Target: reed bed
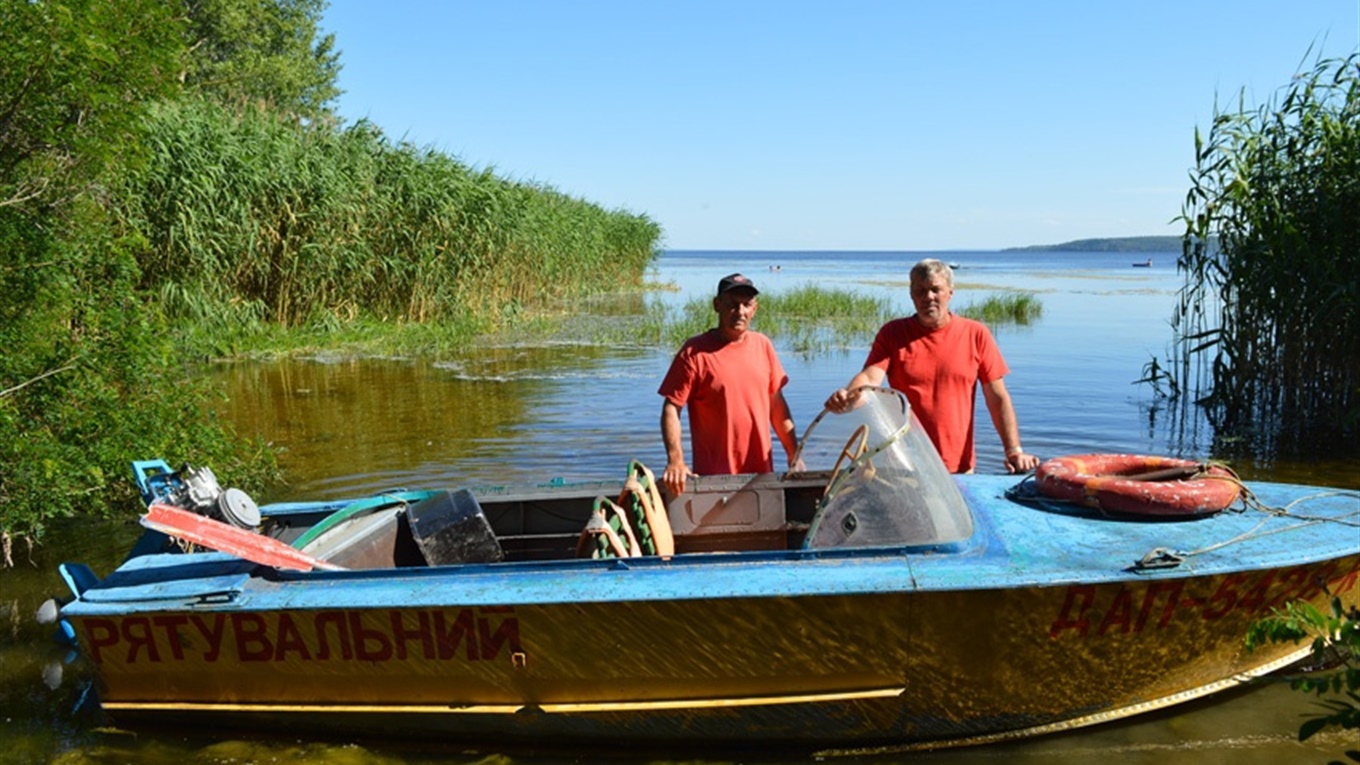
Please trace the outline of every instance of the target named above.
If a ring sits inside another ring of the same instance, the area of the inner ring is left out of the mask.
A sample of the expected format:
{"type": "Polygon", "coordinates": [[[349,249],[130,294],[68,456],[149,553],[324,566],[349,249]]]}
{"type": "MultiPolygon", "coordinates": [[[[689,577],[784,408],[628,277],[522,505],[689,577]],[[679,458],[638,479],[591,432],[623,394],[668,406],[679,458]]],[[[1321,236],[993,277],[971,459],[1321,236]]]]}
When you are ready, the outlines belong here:
{"type": "Polygon", "coordinates": [[[1311,73],[1299,76],[1264,107],[1217,114],[1206,140],[1196,133],[1197,165],[1183,209],[1186,237],[1179,267],[1185,278],[1174,320],[1177,341],[1172,360],[1162,372],[1171,390],[1185,395],[1178,410],[1183,420],[1196,416],[1187,406],[1194,401],[1213,426],[1218,447],[1265,453],[1314,451],[1319,443],[1346,449],[1360,429],[1360,232],[1360,53],[1346,59],[1319,61],[1311,73]]]}
{"type": "Polygon", "coordinates": [[[150,161],[126,177],[119,212],[126,225],[148,243],[139,256],[143,289],[154,293],[171,318],[181,321],[192,344],[226,351],[273,326],[332,332],[361,319],[378,324],[496,321],[531,302],[639,283],[654,255],[660,227],[643,215],[602,208],[543,186],[508,181],[435,151],[388,141],[373,125],[362,122],[343,130],[301,127],[264,112],[231,113],[207,102],[190,100],[155,106],[147,122],[150,161]]]}

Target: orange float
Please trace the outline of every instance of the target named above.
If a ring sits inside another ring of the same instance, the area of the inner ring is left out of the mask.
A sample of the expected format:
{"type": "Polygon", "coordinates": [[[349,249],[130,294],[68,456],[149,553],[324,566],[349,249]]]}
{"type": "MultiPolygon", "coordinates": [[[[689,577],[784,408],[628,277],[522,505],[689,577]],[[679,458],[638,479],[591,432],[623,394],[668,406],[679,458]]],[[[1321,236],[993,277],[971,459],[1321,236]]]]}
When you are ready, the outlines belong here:
{"type": "Polygon", "coordinates": [[[1224,467],[1168,457],[1121,454],[1088,454],[1050,459],[1039,466],[1035,478],[1039,493],[1047,497],[1081,504],[1113,514],[1167,518],[1207,516],[1222,511],[1231,505],[1240,495],[1240,482],[1232,471],[1224,467]]]}

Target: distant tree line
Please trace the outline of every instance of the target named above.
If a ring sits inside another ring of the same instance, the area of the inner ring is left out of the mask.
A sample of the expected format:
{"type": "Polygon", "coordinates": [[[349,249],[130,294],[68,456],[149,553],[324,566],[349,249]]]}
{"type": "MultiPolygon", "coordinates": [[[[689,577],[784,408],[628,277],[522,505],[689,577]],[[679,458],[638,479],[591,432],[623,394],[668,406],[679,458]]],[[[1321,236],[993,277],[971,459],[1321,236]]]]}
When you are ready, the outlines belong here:
{"type": "Polygon", "coordinates": [[[1183,237],[1178,236],[1141,236],[1135,237],[1100,238],[1075,240],[1057,244],[1036,245],[1008,248],[1002,251],[1039,252],[1077,252],[1100,253],[1179,253],[1182,248],[1183,237]]]}
{"type": "Polygon", "coordinates": [[[640,277],[654,255],[660,228],[641,214],[606,210],[547,188],[505,180],[428,149],[390,142],[370,123],[343,126],[334,110],[340,61],[334,38],[317,31],[325,0],[28,0],[0,3],[0,303],[0,553],[9,561],[16,540],[36,540],[56,518],[125,512],[138,506],[127,473],[130,459],[191,454],[248,489],[271,479],[277,470],[270,449],[232,434],[213,414],[217,394],[203,384],[186,361],[232,351],[242,335],[269,326],[335,326],[352,321],[423,322],[491,320],[505,307],[640,277]]]}

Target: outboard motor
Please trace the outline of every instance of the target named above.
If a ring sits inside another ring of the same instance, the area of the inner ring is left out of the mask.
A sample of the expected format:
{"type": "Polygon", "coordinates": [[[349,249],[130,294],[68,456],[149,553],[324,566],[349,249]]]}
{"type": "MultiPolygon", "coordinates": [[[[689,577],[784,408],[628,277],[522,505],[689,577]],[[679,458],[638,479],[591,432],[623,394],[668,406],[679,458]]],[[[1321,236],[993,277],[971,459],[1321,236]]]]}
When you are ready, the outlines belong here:
{"type": "Polygon", "coordinates": [[[245,529],[255,529],[260,523],[260,513],[257,505],[244,491],[234,488],[222,489],[213,471],[208,467],[196,468],[187,463],[167,481],[164,499],[167,503],[245,529]]]}

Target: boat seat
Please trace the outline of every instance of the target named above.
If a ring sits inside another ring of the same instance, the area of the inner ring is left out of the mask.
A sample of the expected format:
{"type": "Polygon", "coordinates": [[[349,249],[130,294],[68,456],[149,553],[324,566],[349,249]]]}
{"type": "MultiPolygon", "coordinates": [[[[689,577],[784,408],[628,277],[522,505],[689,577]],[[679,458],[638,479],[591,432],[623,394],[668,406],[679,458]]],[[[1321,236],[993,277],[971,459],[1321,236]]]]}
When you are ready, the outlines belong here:
{"type": "Polygon", "coordinates": [[[637,557],[643,553],[624,509],[609,499],[601,496],[594,500],[591,516],[578,538],[576,556],[582,558],[616,558],[637,557]]]}
{"type": "Polygon", "coordinates": [[[675,550],[674,539],[666,509],[652,472],[636,459],[629,463],[628,472],[616,503],[604,497],[596,497],[590,518],[578,539],[577,557],[635,557],[641,555],[673,556],[675,550]]]}
{"type": "Polygon", "coordinates": [[[474,495],[467,488],[454,492],[442,491],[407,507],[405,514],[413,539],[428,565],[435,566],[468,563],[489,563],[503,560],[504,554],[489,522],[474,495]]]}
{"type": "Polygon", "coordinates": [[[635,460],[630,463],[625,481],[617,503],[625,510],[638,538],[642,554],[668,556],[674,554],[675,550],[673,533],[665,504],[662,499],[652,472],[639,461],[635,460]]]}

